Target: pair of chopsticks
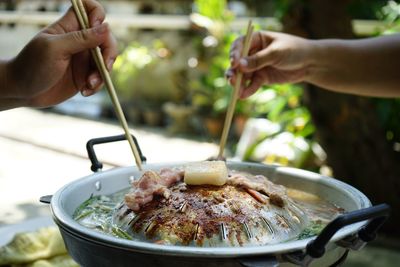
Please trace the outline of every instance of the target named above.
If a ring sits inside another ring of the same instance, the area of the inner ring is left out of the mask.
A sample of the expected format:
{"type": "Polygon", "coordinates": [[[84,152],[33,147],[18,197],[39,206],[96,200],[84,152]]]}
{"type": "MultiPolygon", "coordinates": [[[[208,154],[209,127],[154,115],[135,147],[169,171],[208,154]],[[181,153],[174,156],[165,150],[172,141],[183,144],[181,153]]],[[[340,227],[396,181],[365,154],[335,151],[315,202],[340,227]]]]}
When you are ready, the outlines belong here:
{"type": "MultiPolygon", "coordinates": [[[[106,87],[111,99],[117,116],[120,122],[125,133],[126,138],[129,143],[135,159],[138,169],[142,171],[142,162],[136,145],[133,140],[132,136],[130,135],[128,125],[116,93],[109,73],[104,62],[104,60],[99,47],[95,47],[97,48],[91,50],[91,53],[106,87]]],[[[90,28],[89,19],[84,6],[81,0],[71,0],[74,10],[80,25],[82,29],[86,29],[90,28]]]]}
{"type": "MultiPolygon", "coordinates": [[[[223,158],[223,154],[232,120],[237,101],[238,100],[240,87],[242,82],[243,74],[242,72],[238,72],[237,77],[231,97],[231,99],[228,107],[223,129],[220,141],[220,144],[218,158],[223,158]]],[[[249,51],[251,40],[252,34],[254,29],[251,19],[248,24],[248,25],[241,57],[247,56],[249,51]]]]}

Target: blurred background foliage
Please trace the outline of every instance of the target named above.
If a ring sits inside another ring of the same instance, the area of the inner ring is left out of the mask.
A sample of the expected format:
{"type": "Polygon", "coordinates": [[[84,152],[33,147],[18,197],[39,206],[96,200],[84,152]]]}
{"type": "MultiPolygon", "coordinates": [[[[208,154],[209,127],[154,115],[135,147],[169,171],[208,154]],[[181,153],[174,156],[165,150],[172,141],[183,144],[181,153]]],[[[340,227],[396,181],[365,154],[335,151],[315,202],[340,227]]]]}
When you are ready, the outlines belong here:
{"type": "MultiPolygon", "coordinates": [[[[399,118],[400,110],[400,99],[376,99],[376,104],[378,113],[380,120],[383,126],[386,131],[386,138],[389,142],[393,142],[395,143],[400,141],[400,122],[399,118]]],[[[395,1],[390,1],[386,2],[384,6],[377,10],[376,17],[385,22],[385,27],[382,31],[378,32],[378,35],[385,35],[392,34],[400,32],[400,5],[395,1]]]]}

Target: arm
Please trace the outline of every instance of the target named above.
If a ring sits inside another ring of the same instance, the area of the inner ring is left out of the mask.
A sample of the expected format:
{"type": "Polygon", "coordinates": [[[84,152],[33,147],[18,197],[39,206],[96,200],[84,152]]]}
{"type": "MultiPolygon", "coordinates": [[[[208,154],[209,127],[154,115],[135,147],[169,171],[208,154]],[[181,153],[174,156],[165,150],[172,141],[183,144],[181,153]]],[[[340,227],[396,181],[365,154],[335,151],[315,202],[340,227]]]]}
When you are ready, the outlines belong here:
{"type": "Polygon", "coordinates": [[[89,49],[100,46],[106,65],[110,71],[117,54],[116,42],[109,29],[108,24],[103,23],[105,16],[104,10],[97,1],[91,0],[84,1],[92,28],[82,31],[71,7],[64,16],[38,33],[15,58],[7,61],[0,61],[0,110],[8,109],[22,106],[39,107],[45,107],[57,104],[73,96],[78,92],[85,96],[93,95],[101,88],[102,79],[90,57],[89,49]]]}
{"type": "Polygon", "coordinates": [[[400,97],[400,34],[388,36],[358,40],[331,40],[311,41],[311,46],[314,47],[312,53],[312,60],[307,77],[305,77],[305,81],[312,83],[324,88],[330,89],[337,92],[347,93],[370,96],[393,97],[400,97]]]}
{"type": "Polygon", "coordinates": [[[14,90],[11,81],[9,80],[8,67],[7,63],[9,62],[0,60],[0,110],[9,109],[18,106],[22,106],[26,103],[21,99],[15,98],[8,96],[9,92],[14,90]]]}
{"type": "Polygon", "coordinates": [[[358,40],[309,40],[282,33],[264,32],[258,32],[253,35],[249,57],[241,59],[240,54],[243,44],[243,38],[237,39],[233,44],[231,50],[231,68],[226,72],[233,85],[236,77],[235,73],[237,69],[241,70],[249,82],[248,86],[244,81],[241,88],[241,97],[246,97],[252,94],[264,84],[304,82],[308,82],[333,91],[352,94],[387,97],[393,97],[400,96],[400,76],[396,73],[400,66],[400,35],[388,36],[358,40]]]}

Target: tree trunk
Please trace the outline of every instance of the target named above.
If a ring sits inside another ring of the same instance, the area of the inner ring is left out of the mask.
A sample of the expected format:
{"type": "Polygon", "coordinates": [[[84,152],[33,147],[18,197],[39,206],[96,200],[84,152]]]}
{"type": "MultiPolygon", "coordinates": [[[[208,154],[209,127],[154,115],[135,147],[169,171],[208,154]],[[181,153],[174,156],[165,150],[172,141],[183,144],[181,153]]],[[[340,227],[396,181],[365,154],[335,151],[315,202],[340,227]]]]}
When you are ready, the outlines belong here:
{"type": "MultiPolygon", "coordinates": [[[[379,122],[374,104],[370,98],[333,93],[308,84],[305,93],[305,104],[309,108],[316,126],[317,139],[328,155],[328,164],[333,168],[334,176],[354,186],[367,195],[374,204],[386,202],[391,205],[393,211],[390,218],[384,227],[384,231],[400,238],[400,213],[396,212],[400,207],[400,154],[395,152],[390,144],[386,141],[385,132],[379,122]]],[[[314,39],[331,38],[353,38],[351,20],[346,8],[349,1],[343,0],[311,0],[307,1],[296,1],[283,21],[285,29],[288,32],[314,39]]]]}

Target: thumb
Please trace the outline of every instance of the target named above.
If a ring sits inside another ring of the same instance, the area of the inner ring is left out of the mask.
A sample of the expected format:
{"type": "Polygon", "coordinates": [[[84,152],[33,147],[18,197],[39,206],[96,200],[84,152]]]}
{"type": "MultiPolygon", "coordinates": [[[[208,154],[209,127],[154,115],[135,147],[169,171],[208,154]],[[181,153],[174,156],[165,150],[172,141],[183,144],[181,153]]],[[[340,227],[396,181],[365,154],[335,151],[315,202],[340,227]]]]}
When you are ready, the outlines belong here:
{"type": "Polygon", "coordinates": [[[268,47],[267,48],[260,51],[250,56],[242,58],[239,61],[239,67],[242,72],[252,72],[263,68],[267,66],[274,65],[277,61],[277,52],[268,47]]]}
{"type": "Polygon", "coordinates": [[[85,50],[94,48],[99,45],[103,43],[106,39],[109,32],[109,28],[107,22],[100,25],[89,29],[79,30],[81,31],[75,31],[59,35],[55,38],[56,46],[59,50],[61,54],[68,55],[76,54],[85,50]]]}

